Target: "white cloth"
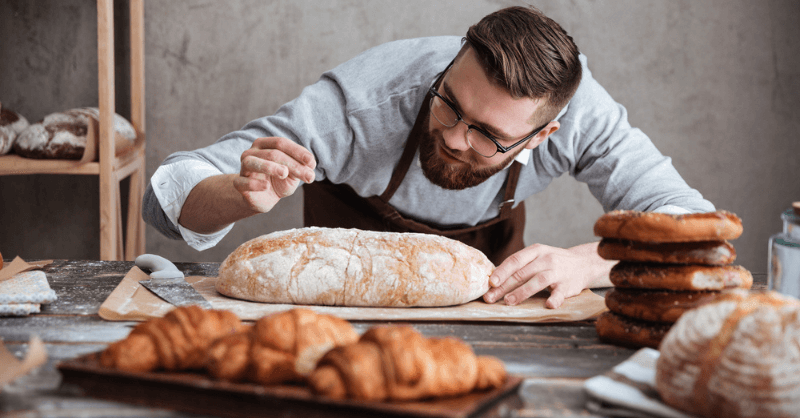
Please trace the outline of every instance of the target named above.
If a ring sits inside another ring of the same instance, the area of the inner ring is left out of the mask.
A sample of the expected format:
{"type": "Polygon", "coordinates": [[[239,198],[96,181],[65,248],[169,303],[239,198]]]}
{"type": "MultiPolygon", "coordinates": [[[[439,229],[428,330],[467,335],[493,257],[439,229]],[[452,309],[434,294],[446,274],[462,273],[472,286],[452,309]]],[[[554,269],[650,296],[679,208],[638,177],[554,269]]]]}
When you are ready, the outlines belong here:
{"type": "Polygon", "coordinates": [[[595,413],[626,417],[692,418],[692,417],[665,404],[661,401],[655,388],[655,381],[656,363],[660,355],[659,351],[649,348],[643,348],[635,353],[632,357],[613,368],[611,372],[604,375],[597,376],[587,380],[584,384],[584,389],[591,398],[600,401],[606,405],[591,401],[586,408],[595,413]]]}
{"type": "Polygon", "coordinates": [[[7,280],[0,282],[0,316],[6,316],[10,315],[19,316],[40,312],[40,304],[54,302],[57,298],[56,293],[50,288],[45,273],[39,270],[25,272],[19,273],[7,280]]]}

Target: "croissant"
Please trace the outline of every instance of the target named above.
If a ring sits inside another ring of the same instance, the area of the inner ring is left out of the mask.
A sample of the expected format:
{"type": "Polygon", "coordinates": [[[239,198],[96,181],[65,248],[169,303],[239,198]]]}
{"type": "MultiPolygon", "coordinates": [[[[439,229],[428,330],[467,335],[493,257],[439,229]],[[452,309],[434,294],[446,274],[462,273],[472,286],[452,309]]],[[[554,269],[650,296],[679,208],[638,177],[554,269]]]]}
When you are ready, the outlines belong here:
{"type": "Polygon", "coordinates": [[[101,366],[135,372],[145,372],[159,369],[174,370],[203,369],[206,357],[206,351],[212,342],[225,335],[235,333],[243,327],[240,319],[232,312],[220,310],[206,310],[194,305],[174,309],[161,318],[152,319],[137,325],[125,339],[112,344],[103,351],[100,356],[101,366]]]}
{"type": "Polygon", "coordinates": [[[307,309],[296,308],[259,319],[253,326],[236,334],[224,337],[217,341],[209,348],[205,367],[211,375],[217,378],[230,381],[239,381],[246,380],[266,385],[294,381],[300,381],[313,370],[318,360],[333,347],[355,343],[358,339],[358,335],[350,323],[345,320],[332,316],[319,314],[307,309]]]}
{"type": "Polygon", "coordinates": [[[484,390],[501,386],[505,381],[507,375],[503,363],[494,357],[482,356],[476,357],[470,346],[455,337],[425,338],[410,326],[377,326],[368,330],[357,343],[335,348],[324,355],[308,379],[312,389],[315,393],[334,398],[343,398],[347,397],[364,400],[411,400],[460,395],[476,390],[484,390]]]}

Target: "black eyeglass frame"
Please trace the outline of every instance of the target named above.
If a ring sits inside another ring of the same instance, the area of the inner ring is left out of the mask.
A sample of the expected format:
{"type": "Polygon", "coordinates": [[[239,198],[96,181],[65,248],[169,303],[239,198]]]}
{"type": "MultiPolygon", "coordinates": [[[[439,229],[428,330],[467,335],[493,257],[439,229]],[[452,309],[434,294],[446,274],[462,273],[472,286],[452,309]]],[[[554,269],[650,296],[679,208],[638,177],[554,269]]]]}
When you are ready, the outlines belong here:
{"type": "MultiPolygon", "coordinates": [[[[444,126],[450,128],[455,127],[460,122],[464,123],[470,130],[473,129],[483,135],[497,146],[497,151],[491,156],[487,157],[479,153],[481,155],[487,158],[491,158],[498,152],[505,153],[518,146],[533,137],[545,128],[549,123],[545,124],[517,142],[507,147],[502,145],[490,134],[481,128],[471,124],[466,123],[463,119],[461,114],[456,108],[454,104],[440,94],[437,90],[435,84],[430,87],[429,92],[443,101],[455,114],[457,118],[455,122],[451,125],[448,125],[439,120],[433,112],[433,101],[434,97],[431,97],[431,103],[429,107],[429,110],[433,115],[436,120],[444,126]]],[[[444,74],[449,70],[453,63],[452,61],[443,72],[441,78],[438,79],[443,82],[444,74]]]]}

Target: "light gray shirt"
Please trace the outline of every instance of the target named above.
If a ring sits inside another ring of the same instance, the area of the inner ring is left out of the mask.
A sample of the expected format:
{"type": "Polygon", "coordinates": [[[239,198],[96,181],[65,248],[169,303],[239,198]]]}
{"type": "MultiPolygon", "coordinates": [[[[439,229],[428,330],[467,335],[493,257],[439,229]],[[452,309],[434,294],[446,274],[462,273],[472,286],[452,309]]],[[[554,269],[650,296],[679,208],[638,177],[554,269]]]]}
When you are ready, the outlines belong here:
{"type": "MultiPolygon", "coordinates": [[[[373,48],[323,74],[318,82],[305,88],[298,97],[280,108],[274,115],[258,118],[204,148],[171,154],[155,173],[145,193],[143,208],[143,218],[168,237],[186,240],[193,248],[202,249],[215,245],[232,227],[211,235],[197,234],[176,224],[184,201],[193,187],[207,176],[240,172],[240,155],[259,137],[276,136],[288,138],[308,148],[317,159],[316,179],[348,184],[362,197],[380,195],[387,186],[430,86],[461,48],[461,37],[431,37],[390,42],[373,48]]],[[[523,163],[514,201],[519,202],[545,189],[554,178],[566,173],[585,183],[606,211],[621,209],[648,211],[670,208],[691,212],[714,211],[714,205],[687,185],[671,164],[671,159],[662,155],[643,132],[630,126],[625,108],[619,104],[595,81],[586,65],[586,57],[582,55],[583,77],[574,96],[558,117],[561,127],[534,150],[519,155],[523,163]]],[[[446,190],[425,179],[417,159],[389,203],[406,217],[450,226],[470,226],[498,216],[508,169],[502,171],[477,186],[460,191],[446,190]]]]}

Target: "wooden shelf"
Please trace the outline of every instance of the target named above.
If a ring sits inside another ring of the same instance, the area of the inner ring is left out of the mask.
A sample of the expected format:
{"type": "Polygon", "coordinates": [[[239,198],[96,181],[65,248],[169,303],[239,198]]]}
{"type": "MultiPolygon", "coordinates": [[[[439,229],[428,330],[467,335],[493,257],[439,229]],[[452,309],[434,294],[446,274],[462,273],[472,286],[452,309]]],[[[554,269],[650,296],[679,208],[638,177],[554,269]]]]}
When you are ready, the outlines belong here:
{"type": "Polygon", "coordinates": [[[115,72],[113,0],[97,0],[98,43],[97,48],[98,59],[99,125],[90,127],[90,137],[87,141],[87,156],[98,157],[81,160],[45,160],[25,158],[13,154],[0,157],[0,175],[54,174],[59,175],[99,175],[100,217],[100,260],[132,260],[145,251],[144,223],[141,217],[141,201],[145,187],[145,137],[144,62],[144,0],[130,0],[131,98],[131,123],[138,134],[134,146],[115,156],[115,136],[113,119],[115,112],[115,72]],[[120,180],[130,177],[127,225],[127,235],[123,243],[123,227],[120,188],[120,180]]]}

